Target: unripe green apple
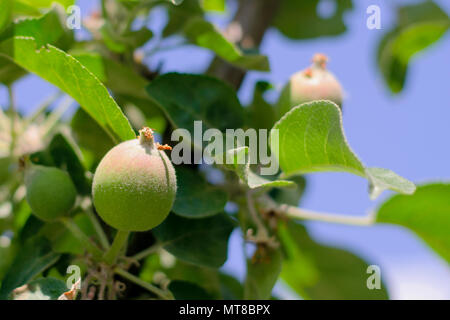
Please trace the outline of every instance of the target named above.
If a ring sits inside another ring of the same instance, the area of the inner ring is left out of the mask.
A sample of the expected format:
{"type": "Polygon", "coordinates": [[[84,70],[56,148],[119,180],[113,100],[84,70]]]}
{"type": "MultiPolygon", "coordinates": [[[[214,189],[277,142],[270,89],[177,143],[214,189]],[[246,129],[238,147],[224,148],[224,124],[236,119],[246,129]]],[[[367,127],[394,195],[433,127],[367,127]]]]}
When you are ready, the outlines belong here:
{"type": "Polygon", "coordinates": [[[95,207],[99,215],[106,223],[119,230],[126,231],[144,231],[152,229],[165,220],[169,213],[174,203],[177,188],[175,170],[167,155],[160,150],[168,147],[160,146],[154,142],[152,129],[145,128],[140,131],[140,138],[123,142],[110,150],[101,161],[96,170],[93,183],[93,199],[95,207]]]}
{"type": "Polygon", "coordinates": [[[343,94],[343,90],[339,82],[332,73],[327,70],[326,66],[328,59],[324,54],[315,54],[313,58],[313,62],[311,66],[292,75],[288,83],[284,88],[280,98],[279,107],[280,116],[287,112],[293,107],[303,103],[318,100],[329,100],[334,102],[342,109],[343,94]]]}
{"type": "Polygon", "coordinates": [[[25,175],[26,197],[34,215],[45,221],[52,221],[61,216],[67,214],[74,205],[77,193],[74,185],[68,173],[60,169],[53,167],[47,167],[33,164],[26,168],[25,175]]]}

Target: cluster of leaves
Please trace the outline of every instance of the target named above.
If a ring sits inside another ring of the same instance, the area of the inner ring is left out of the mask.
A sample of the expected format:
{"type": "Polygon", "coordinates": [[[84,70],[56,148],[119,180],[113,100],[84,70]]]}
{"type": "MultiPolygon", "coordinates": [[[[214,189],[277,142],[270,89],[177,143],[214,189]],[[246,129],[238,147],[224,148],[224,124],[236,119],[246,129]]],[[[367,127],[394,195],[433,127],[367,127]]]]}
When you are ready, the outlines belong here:
{"type": "MultiPolygon", "coordinates": [[[[304,173],[338,171],[352,173],[367,179],[372,199],[388,189],[402,193],[388,200],[377,210],[375,222],[398,224],[412,229],[446,260],[450,261],[449,184],[433,184],[415,188],[414,184],[388,170],[365,166],[348,145],[343,130],[340,108],[328,101],[316,101],[295,107],[280,119],[262,95],[271,86],[263,82],[256,83],[253,102],[245,108],[231,87],[221,80],[204,75],[171,73],[161,75],[150,70],[136,52],[156,36],[161,37],[153,52],[168,38],[181,35],[189,43],[208,49],[232,65],[248,70],[269,71],[268,57],[255,53],[249,54],[227,39],[205,16],[208,11],[225,11],[225,1],[181,1],[104,0],[101,14],[93,14],[84,23],[93,36],[90,40],[76,41],[72,30],[67,29],[65,9],[74,3],[70,0],[50,1],[0,0],[0,82],[9,86],[30,72],[53,84],[80,106],[69,122],[60,119],[72,100],[61,99],[60,95],[52,97],[33,115],[24,117],[16,113],[12,103],[6,114],[0,113],[0,162],[0,236],[12,242],[7,246],[0,246],[0,298],[55,298],[64,293],[67,265],[80,265],[85,276],[92,267],[86,257],[86,243],[75,234],[81,232],[90,244],[99,247],[113,238],[115,231],[98,221],[90,198],[92,174],[103,155],[116,143],[135,138],[137,130],[144,125],[152,126],[167,143],[172,129],[183,128],[194,134],[194,121],[201,120],[204,126],[221,130],[243,128],[278,129],[279,144],[270,147],[279,149],[280,174],[273,176],[260,176],[249,162],[238,162],[252,153],[248,146],[238,146],[225,154],[236,162],[218,167],[176,166],[178,191],[172,212],[164,223],[149,232],[131,234],[126,253],[131,261],[141,261],[140,266],[128,265],[129,272],[117,272],[127,285],[123,298],[150,298],[162,290],[179,299],[266,299],[271,297],[273,287],[280,278],[305,299],[382,299],[388,297],[386,289],[371,291],[366,288],[367,262],[352,253],[315,242],[302,224],[292,221],[284,222],[285,216],[274,213],[278,207],[267,207],[267,199],[295,210],[305,187],[304,173]],[[70,174],[79,194],[77,205],[70,216],[72,234],[67,232],[60,222],[44,223],[33,216],[24,198],[23,179],[17,162],[25,154],[35,163],[62,168],[70,174]],[[258,231],[245,238],[256,244],[256,250],[247,263],[247,274],[243,284],[219,269],[227,259],[228,240],[234,229],[245,235],[249,229],[258,231]],[[145,21],[151,10],[162,7],[168,12],[168,22],[159,35],[147,29],[145,21]],[[211,174],[219,174],[220,179],[209,179],[211,174]],[[49,106],[56,106],[53,112],[45,113],[49,106]],[[237,206],[235,210],[228,209],[231,202],[237,206]],[[150,289],[151,294],[134,284],[150,289]]],[[[351,7],[351,1],[340,1],[335,16],[324,20],[316,15],[317,2],[284,0],[273,25],[289,38],[302,39],[345,32],[342,14],[351,7]],[[293,12],[305,12],[308,20],[291,17],[293,12]],[[322,27],[311,28],[311,23],[322,27]]],[[[382,53],[382,60],[405,58],[404,54],[382,53]]]]}

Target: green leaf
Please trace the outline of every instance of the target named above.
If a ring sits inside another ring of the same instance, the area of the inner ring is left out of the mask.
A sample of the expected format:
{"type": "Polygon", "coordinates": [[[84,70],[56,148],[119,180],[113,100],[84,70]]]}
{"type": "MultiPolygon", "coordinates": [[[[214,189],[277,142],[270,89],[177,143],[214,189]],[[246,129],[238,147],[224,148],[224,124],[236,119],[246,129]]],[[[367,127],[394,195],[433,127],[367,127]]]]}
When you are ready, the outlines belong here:
{"type": "Polygon", "coordinates": [[[450,262],[450,184],[438,183],[419,186],[413,196],[395,195],[382,204],[377,213],[377,222],[382,223],[388,223],[400,225],[408,228],[413,231],[448,262],[450,262]]]}
{"type": "Polygon", "coordinates": [[[226,193],[220,189],[208,183],[201,175],[198,171],[191,170],[181,167],[176,168],[178,186],[176,198],[172,211],[178,215],[188,218],[201,218],[211,216],[223,211],[228,198],[226,193]]]}
{"type": "Polygon", "coordinates": [[[49,145],[48,150],[52,157],[56,166],[66,169],[80,194],[90,194],[91,188],[89,183],[86,178],[86,170],[81,160],[81,152],[71,139],[71,138],[62,132],[60,132],[53,137],[49,145]]]}
{"type": "Polygon", "coordinates": [[[271,179],[274,177],[267,178],[259,175],[255,173],[250,169],[249,147],[238,147],[238,148],[227,150],[224,156],[223,161],[225,162],[224,166],[225,168],[235,172],[237,175],[246,186],[251,189],[262,188],[282,187],[291,188],[295,187],[295,183],[291,181],[285,180],[271,179]]]}
{"type": "Polygon", "coordinates": [[[235,226],[235,222],[225,214],[219,214],[211,217],[200,219],[189,219],[170,214],[168,218],[159,226],[153,230],[155,236],[164,246],[166,250],[181,260],[194,264],[208,267],[217,268],[223,265],[227,257],[228,239],[235,226]]]}
{"type": "Polygon", "coordinates": [[[80,146],[86,156],[86,150],[93,158],[90,168],[94,167],[112,147],[114,147],[114,143],[112,139],[92,117],[90,117],[88,113],[81,108],[79,108],[72,117],[71,124],[72,131],[77,142],[80,146]]]}
{"type": "Polygon", "coordinates": [[[12,15],[13,5],[13,1],[9,0],[1,0],[0,3],[0,32],[2,32],[5,28],[11,21],[12,15]]]}
{"type": "Polygon", "coordinates": [[[255,86],[252,102],[248,108],[246,108],[247,114],[247,121],[250,127],[257,129],[265,129],[269,130],[274,124],[276,120],[275,108],[265,100],[263,95],[267,91],[272,88],[271,84],[267,82],[263,81],[258,81],[255,86]]]}
{"type": "Polygon", "coordinates": [[[220,275],[219,273],[220,283],[220,288],[222,299],[227,300],[241,300],[243,299],[244,289],[241,283],[235,278],[229,275],[221,273],[220,275]]]}
{"type": "Polygon", "coordinates": [[[49,45],[44,48],[39,48],[33,38],[16,37],[0,44],[0,55],[7,57],[20,66],[55,85],[73,97],[84,108],[86,112],[98,122],[106,131],[118,141],[123,140],[127,140],[135,138],[135,134],[128,121],[118,106],[109,94],[107,90],[96,77],[71,56],[53,46],[49,45]]]}
{"type": "Polygon", "coordinates": [[[366,272],[369,264],[359,257],[347,251],[319,244],[310,238],[305,228],[301,225],[290,221],[287,226],[280,229],[279,233],[284,251],[286,252],[286,258],[283,262],[283,269],[280,277],[294,290],[305,299],[330,299],[345,300],[362,299],[366,300],[381,299],[388,299],[387,291],[384,284],[381,284],[381,289],[375,289],[369,290],[367,286],[367,280],[370,275],[366,272]]]}
{"type": "Polygon", "coordinates": [[[242,51],[224,37],[220,31],[218,31],[214,25],[200,17],[195,17],[188,21],[188,22],[184,28],[184,32],[187,38],[192,42],[197,45],[211,50],[223,59],[234,65],[245,69],[263,71],[270,71],[269,62],[266,56],[257,54],[243,54],[242,51]]]}
{"type": "Polygon", "coordinates": [[[163,28],[163,37],[168,37],[177,33],[181,32],[186,23],[190,18],[197,17],[202,17],[204,13],[202,9],[199,4],[199,0],[191,0],[189,1],[185,1],[177,6],[168,6],[167,9],[168,17],[168,21],[167,25],[163,28]]]}
{"type": "Polygon", "coordinates": [[[64,11],[60,6],[56,6],[42,16],[37,18],[30,18],[19,20],[8,28],[4,33],[0,35],[0,42],[9,38],[22,36],[23,37],[31,37],[35,39],[38,47],[41,47],[47,44],[51,44],[64,50],[69,48],[73,44],[74,38],[73,31],[68,29],[65,24],[66,16],[64,11]]]}
{"type": "Polygon", "coordinates": [[[58,3],[62,5],[62,6],[66,8],[74,4],[76,0],[14,0],[15,2],[27,5],[31,7],[33,7],[37,9],[47,8],[51,7],[53,3],[58,3]]]}
{"type": "Polygon", "coordinates": [[[293,39],[305,39],[314,38],[322,36],[336,36],[344,33],[347,29],[344,22],[344,15],[353,8],[352,0],[331,0],[336,8],[330,17],[321,17],[318,13],[319,0],[297,1],[299,0],[285,0],[281,2],[274,20],[273,25],[284,35],[293,39]]]}
{"type": "MultiPolygon", "coordinates": [[[[0,42],[15,36],[28,36],[35,37],[37,43],[41,46],[48,43],[64,49],[69,47],[73,42],[73,33],[65,27],[64,21],[64,13],[59,7],[55,7],[44,15],[37,18],[20,20],[13,24],[3,32],[0,35],[0,42]]],[[[4,57],[0,57],[0,82],[9,85],[26,74],[27,72],[23,69],[15,64],[11,60],[4,57]]],[[[4,1],[10,3],[12,1],[4,1]]]]}
{"type": "MultiPolygon", "coordinates": [[[[164,114],[155,100],[150,97],[145,90],[145,86],[150,82],[130,68],[107,57],[102,56],[98,53],[76,50],[70,53],[92,72],[114,93],[115,97],[132,104],[139,108],[145,116],[145,125],[160,133],[164,132],[166,125],[164,114]]],[[[135,129],[141,129],[140,127],[135,129]]]]}
{"type": "MultiPolygon", "coordinates": [[[[46,224],[43,228],[41,233],[50,241],[52,246],[52,250],[58,253],[68,253],[78,255],[82,255],[87,251],[81,242],[59,222],[54,223],[46,224]]],[[[95,230],[88,216],[83,213],[79,213],[73,217],[74,222],[80,229],[83,232],[90,238],[95,238],[96,234],[95,230]]]]}
{"type": "Polygon", "coordinates": [[[398,13],[398,25],[384,36],[380,42],[378,50],[378,64],[384,78],[390,89],[393,93],[397,93],[401,92],[405,84],[409,62],[417,53],[424,50],[439,40],[450,29],[450,19],[447,14],[432,1],[427,1],[417,4],[408,6],[400,7],[398,13]]]}
{"type": "Polygon", "coordinates": [[[38,236],[29,239],[28,240],[21,248],[21,249],[15,258],[9,270],[5,276],[0,291],[0,300],[8,298],[10,294],[14,289],[23,285],[46,269],[52,265],[59,259],[60,255],[51,251],[50,243],[45,238],[38,236]]]}
{"type": "MultiPolygon", "coordinates": [[[[272,290],[279,277],[282,267],[282,255],[280,250],[271,250],[269,249],[261,259],[261,261],[255,261],[257,262],[249,261],[247,263],[247,277],[244,286],[244,299],[249,300],[266,300],[270,298],[272,290]]],[[[258,254],[257,250],[256,254],[258,254]]]]}
{"type": "Polygon", "coordinates": [[[147,91],[153,99],[157,101],[162,109],[164,110],[172,123],[177,128],[186,128],[194,137],[194,121],[199,120],[203,122],[204,130],[211,128],[216,128],[224,132],[227,129],[234,129],[242,127],[244,120],[244,112],[235,92],[230,86],[219,80],[209,76],[173,73],[168,73],[157,78],[147,86],[147,91]]]}
{"type": "Polygon", "coordinates": [[[201,287],[196,284],[186,281],[175,280],[171,282],[168,288],[174,296],[176,300],[210,300],[214,298],[205,290],[201,287]]]}
{"type": "Polygon", "coordinates": [[[384,190],[393,190],[400,193],[409,194],[407,195],[415,193],[416,188],[414,184],[393,172],[389,170],[380,168],[367,168],[366,173],[368,176],[370,183],[370,190],[371,198],[374,199],[378,197],[384,190]]]}
{"type": "Polygon", "coordinates": [[[277,188],[270,191],[270,196],[277,202],[281,204],[285,204],[293,206],[298,206],[306,187],[306,179],[302,176],[294,176],[286,180],[292,180],[297,186],[296,188],[277,188]]]}
{"type": "Polygon", "coordinates": [[[207,11],[224,12],[226,9],[226,1],[224,0],[201,0],[201,4],[204,10],[207,11]]]}
{"type": "Polygon", "coordinates": [[[366,169],[363,164],[351,149],[348,144],[343,131],[341,111],[337,105],[330,101],[316,101],[297,106],[287,113],[276,123],[271,132],[271,150],[279,150],[278,154],[279,164],[285,175],[289,176],[313,172],[334,171],[347,172],[355,174],[368,179],[371,186],[370,190],[371,198],[376,198],[383,190],[391,189],[401,193],[410,194],[414,192],[415,188],[411,182],[386,169],[372,168],[366,169]]]}
{"type": "Polygon", "coordinates": [[[14,300],[57,300],[63,293],[69,291],[65,284],[62,280],[50,277],[46,278],[42,278],[35,280],[31,282],[27,285],[27,291],[19,293],[14,295],[14,300]]]}

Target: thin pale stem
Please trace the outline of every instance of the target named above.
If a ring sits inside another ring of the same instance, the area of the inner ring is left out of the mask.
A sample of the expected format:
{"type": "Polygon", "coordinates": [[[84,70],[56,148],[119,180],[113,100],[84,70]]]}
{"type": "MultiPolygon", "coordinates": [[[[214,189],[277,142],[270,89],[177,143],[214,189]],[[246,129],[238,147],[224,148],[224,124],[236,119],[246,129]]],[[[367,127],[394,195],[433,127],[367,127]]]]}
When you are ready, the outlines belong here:
{"type": "Polygon", "coordinates": [[[291,219],[310,220],[318,221],[351,225],[364,226],[369,226],[375,224],[375,215],[371,214],[361,217],[330,213],[319,212],[307,210],[284,204],[278,204],[272,200],[267,197],[260,199],[260,203],[268,209],[273,210],[278,213],[282,214],[291,219]]]}
{"type": "Polygon", "coordinates": [[[164,300],[173,300],[174,298],[172,294],[168,291],[165,291],[149,283],[148,283],[141,279],[122,269],[118,268],[116,270],[115,268],[115,273],[132,282],[144,288],[153,293],[159,297],[164,300]]]}
{"type": "Polygon", "coordinates": [[[156,252],[161,248],[162,248],[162,244],[160,244],[158,243],[142,251],[131,257],[132,259],[137,260],[141,260],[152,254],[156,252]]]}
{"type": "Polygon", "coordinates": [[[110,245],[107,237],[99,221],[94,213],[91,209],[86,209],[86,213],[90,220],[98,236],[101,246],[102,244],[103,249],[108,250],[110,247],[110,245]]]}
{"type": "Polygon", "coordinates": [[[123,248],[127,241],[130,233],[129,231],[123,231],[119,230],[116,235],[112,244],[108,251],[105,253],[104,258],[105,262],[109,264],[109,265],[113,265],[117,260],[120,254],[122,248],[123,248]]]}
{"type": "Polygon", "coordinates": [[[8,112],[10,113],[10,129],[11,135],[10,152],[11,156],[13,153],[15,148],[16,134],[16,118],[17,112],[15,104],[15,99],[13,89],[11,85],[10,85],[6,88],[8,88],[9,104],[9,108],[8,112]]]}
{"type": "Polygon", "coordinates": [[[99,259],[101,258],[103,253],[102,252],[91,240],[75,223],[71,218],[64,217],[60,219],[60,220],[71,233],[81,242],[88,252],[92,254],[95,259],[99,259]]]}

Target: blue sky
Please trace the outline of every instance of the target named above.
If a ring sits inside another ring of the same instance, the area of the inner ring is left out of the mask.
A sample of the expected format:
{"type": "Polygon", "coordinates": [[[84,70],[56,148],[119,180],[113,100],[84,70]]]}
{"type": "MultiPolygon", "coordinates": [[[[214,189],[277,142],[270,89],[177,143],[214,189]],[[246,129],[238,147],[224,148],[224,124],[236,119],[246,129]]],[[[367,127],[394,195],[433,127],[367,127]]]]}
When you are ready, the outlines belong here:
{"type": "MultiPolygon", "coordinates": [[[[450,181],[450,150],[446,141],[450,135],[450,91],[448,87],[450,40],[449,33],[436,45],[418,56],[410,66],[406,87],[400,95],[392,96],[383,82],[375,62],[375,54],[378,42],[383,34],[392,27],[394,5],[413,1],[357,0],[353,10],[345,17],[349,31],[343,35],[335,38],[323,38],[305,41],[291,41],[275,30],[269,30],[261,46],[261,51],[269,56],[272,71],[268,73],[251,72],[246,78],[240,93],[243,103],[248,101],[255,80],[268,80],[280,88],[291,74],[307,66],[314,52],[323,52],[330,57],[329,69],[338,77],[346,92],[344,104],[344,126],[347,138],[353,149],[367,165],[388,168],[417,183],[433,181],[450,181]],[[381,7],[381,30],[367,30],[366,25],[366,7],[374,3],[381,7]]],[[[418,298],[450,299],[450,271],[447,264],[424,245],[422,241],[406,229],[394,226],[358,227],[309,222],[310,231],[318,241],[331,245],[349,249],[381,267],[382,277],[387,284],[392,297],[397,299],[418,298]]],[[[347,214],[364,215],[389,195],[387,193],[375,202],[368,200],[367,181],[349,174],[323,173],[308,176],[308,189],[301,206],[310,209],[347,214]]],[[[190,46],[156,54],[148,62],[152,67],[165,60],[163,71],[201,72],[213,55],[203,49],[190,46]]],[[[30,75],[15,86],[19,109],[26,111],[30,110],[55,90],[52,86],[30,75]]],[[[235,234],[230,245],[230,261],[225,265],[226,270],[241,276],[244,266],[239,261],[242,257],[238,238],[235,234]]],[[[162,12],[156,12],[150,20],[150,28],[156,29],[165,24],[165,17],[162,12]]],[[[96,5],[97,1],[78,0],[84,16],[96,5]]],[[[6,90],[0,87],[0,106],[7,103],[6,90]]],[[[222,26],[227,20],[219,15],[214,15],[210,18],[222,26]]],[[[435,1],[450,14],[450,1],[435,1]]]]}

